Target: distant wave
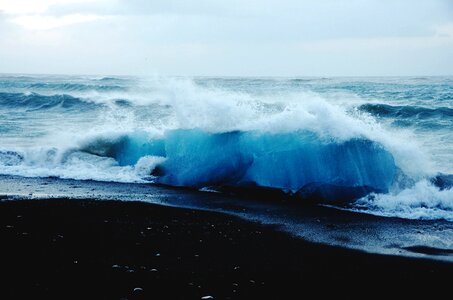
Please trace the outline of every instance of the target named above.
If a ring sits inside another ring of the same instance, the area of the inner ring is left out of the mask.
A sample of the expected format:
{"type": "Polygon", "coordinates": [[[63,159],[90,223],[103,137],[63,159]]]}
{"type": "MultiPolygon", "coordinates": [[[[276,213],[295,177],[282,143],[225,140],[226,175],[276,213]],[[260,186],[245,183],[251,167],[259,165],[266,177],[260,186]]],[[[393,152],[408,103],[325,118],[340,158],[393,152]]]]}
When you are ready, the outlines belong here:
{"type": "Polygon", "coordinates": [[[35,93],[28,94],[26,93],[0,93],[0,108],[4,107],[11,108],[24,109],[30,111],[41,110],[45,110],[57,108],[66,109],[74,109],[83,110],[94,109],[100,105],[98,104],[65,94],[47,95],[43,95],[35,93]]]}
{"type": "Polygon", "coordinates": [[[44,90],[52,91],[60,93],[65,92],[76,92],[96,91],[100,92],[119,91],[127,91],[127,86],[121,84],[122,82],[112,77],[105,77],[93,82],[88,83],[80,82],[56,82],[48,81],[40,82],[30,81],[28,77],[20,78],[21,80],[14,80],[10,79],[6,80],[0,80],[0,88],[6,89],[35,90],[39,91],[44,90]]]}
{"type": "Polygon", "coordinates": [[[114,77],[102,77],[102,78],[98,80],[100,81],[120,81],[121,79],[114,77]]]}
{"type": "Polygon", "coordinates": [[[376,116],[388,118],[414,118],[423,119],[434,118],[453,117],[453,109],[447,107],[429,108],[417,106],[395,106],[384,104],[364,104],[359,107],[360,110],[365,111],[372,114],[376,116]]]}
{"type": "Polygon", "coordinates": [[[92,85],[73,83],[34,83],[23,87],[27,88],[38,89],[46,89],[58,91],[87,91],[91,90],[98,91],[123,91],[127,89],[123,86],[117,85],[92,85]]]}

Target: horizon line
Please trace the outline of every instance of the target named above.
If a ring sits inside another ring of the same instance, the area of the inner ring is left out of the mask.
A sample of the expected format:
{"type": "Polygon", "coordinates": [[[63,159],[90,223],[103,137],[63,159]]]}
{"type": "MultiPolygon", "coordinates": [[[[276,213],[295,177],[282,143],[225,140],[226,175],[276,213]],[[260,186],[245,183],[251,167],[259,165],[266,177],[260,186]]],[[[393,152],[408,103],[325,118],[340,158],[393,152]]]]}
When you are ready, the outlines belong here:
{"type": "Polygon", "coordinates": [[[445,75],[446,74],[430,75],[419,74],[415,75],[219,75],[221,74],[205,75],[167,75],[157,73],[153,74],[118,74],[96,73],[62,73],[52,72],[48,73],[30,72],[0,72],[0,76],[8,75],[17,76],[66,76],[86,76],[109,77],[109,76],[116,77],[174,77],[197,78],[368,78],[385,77],[389,78],[394,77],[405,77],[409,78],[424,77],[453,77],[453,74],[445,75]]]}

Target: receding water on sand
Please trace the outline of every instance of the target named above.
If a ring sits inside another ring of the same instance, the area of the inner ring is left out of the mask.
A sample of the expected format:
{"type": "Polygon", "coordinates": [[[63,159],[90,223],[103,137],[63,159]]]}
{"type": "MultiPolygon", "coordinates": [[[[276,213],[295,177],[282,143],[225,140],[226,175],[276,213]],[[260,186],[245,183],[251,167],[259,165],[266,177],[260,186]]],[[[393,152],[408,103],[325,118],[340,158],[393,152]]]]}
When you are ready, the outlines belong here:
{"type": "Polygon", "coordinates": [[[0,176],[0,199],[5,200],[64,198],[76,199],[138,201],[162,205],[222,212],[265,224],[272,224],[281,230],[312,242],[360,250],[373,253],[419,257],[453,262],[453,223],[442,220],[413,220],[373,216],[365,214],[359,214],[321,206],[305,205],[295,199],[269,199],[269,197],[246,197],[234,196],[147,184],[138,184],[68,180],[53,178],[25,178],[13,176],[0,176]]]}

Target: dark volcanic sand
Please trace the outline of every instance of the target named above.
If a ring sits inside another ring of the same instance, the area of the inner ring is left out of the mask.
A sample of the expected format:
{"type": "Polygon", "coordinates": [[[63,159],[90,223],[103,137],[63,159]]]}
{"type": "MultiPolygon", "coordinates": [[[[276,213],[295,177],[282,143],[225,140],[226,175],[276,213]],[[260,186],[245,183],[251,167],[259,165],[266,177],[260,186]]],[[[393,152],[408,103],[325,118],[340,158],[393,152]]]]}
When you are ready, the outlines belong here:
{"type": "Polygon", "coordinates": [[[421,282],[426,289],[430,284],[453,278],[453,264],[426,260],[377,255],[309,243],[280,232],[273,227],[252,223],[230,216],[209,212],[159,206],[136,202],[57,200],[0,201],[0,233],[1,299],[200,299],[206,295],[219,299],[302,299],[311,289],[319,293],[334,292],[333,285],[342,284],[342,294],[357,293],[358,289],[367,287],[369,292],[383,292],[393,283],[396,287],[405,284],[415,289],[414,283],[421,282]],[[317,288],[320,283],[325,288],[317,288]]]}

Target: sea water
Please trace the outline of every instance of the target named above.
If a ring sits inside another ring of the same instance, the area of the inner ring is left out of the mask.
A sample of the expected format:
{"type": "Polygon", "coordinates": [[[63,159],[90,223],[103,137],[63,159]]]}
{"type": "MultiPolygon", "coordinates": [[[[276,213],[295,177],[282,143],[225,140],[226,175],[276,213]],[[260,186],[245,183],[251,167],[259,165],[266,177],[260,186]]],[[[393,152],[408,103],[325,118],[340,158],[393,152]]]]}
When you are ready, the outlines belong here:
{"type": "Polygon", "coordinates": [[[298,201],[317,201],[353,211],[407,218],[453,220],[453,77],[313,78],[263,78],[155,77],[149,78],[123,77],[40,75],[0,75],[0,174],[28,177],[55,177],[71,179],[137,183],[147,182],[205,190],[246,189],[275,189],[294,197],[298,201]]]}

